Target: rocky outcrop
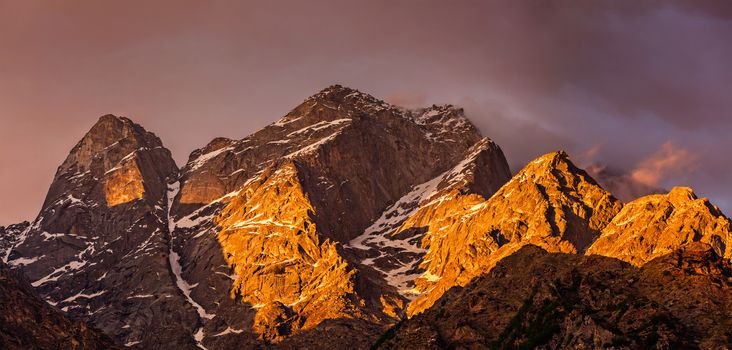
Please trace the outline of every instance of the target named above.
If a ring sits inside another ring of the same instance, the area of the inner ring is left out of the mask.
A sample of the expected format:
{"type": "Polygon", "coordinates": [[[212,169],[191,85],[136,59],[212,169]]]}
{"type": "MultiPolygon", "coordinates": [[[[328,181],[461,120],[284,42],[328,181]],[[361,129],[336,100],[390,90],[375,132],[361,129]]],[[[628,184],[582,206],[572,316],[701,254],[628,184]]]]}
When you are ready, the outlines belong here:
{"type": "Polygon", "coordinates": [[[27,230],[30,225],[29,221],[25,221],[21,223],[8,225],[8,227],[0,226],[0,260],[6,263],[9,258],[12,248],[22,236],[25,231],[27,230]]]}
{"type": "Polygon", "coordinates": [[[160,346],[194,346],[194,340],[189,334],[196,321],[194,310],[185,300],[171,277],[168,256],[166,182],[176,177],[177,169],[168,151],[157,137],[125,118],[107,115],[100,119],[72,150],[56,173],[40,214],[15,242],[7,257],[8,264],[22,269],[43,298],[74,318],[86,320],[125,345],[149,348],[160,346]]]}
{"type": "Polygon", "coordinates": [[[713,205],[705,198],[697,198],[690,188],[675,187],[667,195],[651,195],[640,198],[627,204],[602,232],[600,236],[585,253],[602,255],[617,258],[639,266],[657,257],[668,254],[684,245],[694,242],[701,242],[709,244],[714,247],[719,255],[730,258],[732,254],[729,248],[732,244],[732,231],[729,219],[724,216],[717,207],[713,205]]]}
{"type": "Polygon", "coordinates": [[[547,252],[535,246],[526,246],[500,262],[491,272],[476,279],[464,288],[453,288],[433,306],[424,312],[400,323],[378,341],[375,347],[393,349],[494,348],[605,348],[626,349],[649,348],[665,349],[688,348],[717,349],[729,348],[732,338],[728,315],[732,312],[732,266],[728,260],[721,258],[707,245],[695,243],[653,260],[640,269],[613,258],[547,252]]]}
{"type": "Polygon", "coordinates": [[[120,348],[107,336],[83,322],[70,320],[59,310],[49,305],[38,297],[33,288],[20,271],[12,270],[0,261],[0,348],[9,350],[34,349],[116,349],[120,348]]]}
{"type": "Polygon", "coordinates": [[[409,314],[415,314],[429,307],[446,291],[452,287],[465,285],[479,275],[488,271],[499,261],[527,244],[537,245],[552,252],[581,253],[599,236],[600,232],[623,206],[583,171],[574,166],[565,152],[555,152],[540,157],[530,163],[492,196],[488,200],[480,201],[470,197],[462,197],[456,206],[448,210],[430,225],[421,244],[427,251],[421,266],[427,271],[415,280],[415,291],[420,296],[409,305],[409,314]]]}

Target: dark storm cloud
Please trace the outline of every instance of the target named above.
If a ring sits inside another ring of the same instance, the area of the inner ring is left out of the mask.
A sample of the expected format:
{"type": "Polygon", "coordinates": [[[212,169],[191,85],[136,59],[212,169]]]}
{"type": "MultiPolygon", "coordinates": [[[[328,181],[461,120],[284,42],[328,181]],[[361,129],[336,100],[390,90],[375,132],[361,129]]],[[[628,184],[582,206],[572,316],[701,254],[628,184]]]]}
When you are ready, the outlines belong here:
{"type": "Polygon", "coordinates": [[[190,152],[217,136],[240,138],[281,116],[307,96],[332,83],[345,84],[405,106],[448,103],[462,105],[479,128],[503,147],[514,170],[541,153],[562,149],[578,156],[596,148],[595,160],[632,174],[639,171],[665,188],[678,184],[688,185],[732,212],[732,165],[726,153],[731,149],[732,71],[732,3],[727,1],[371,1],[364,4],[340,1],[217,2],[203,1],[52,2],[0,0],[0,187],[0,224],[34,217],[57,165],[98,116],[107,113],[125,114],[160,136],[181,164],[190,152]],[[670,145],[694,163],[674,162],[662,167],[650,166],[670,145]]]}

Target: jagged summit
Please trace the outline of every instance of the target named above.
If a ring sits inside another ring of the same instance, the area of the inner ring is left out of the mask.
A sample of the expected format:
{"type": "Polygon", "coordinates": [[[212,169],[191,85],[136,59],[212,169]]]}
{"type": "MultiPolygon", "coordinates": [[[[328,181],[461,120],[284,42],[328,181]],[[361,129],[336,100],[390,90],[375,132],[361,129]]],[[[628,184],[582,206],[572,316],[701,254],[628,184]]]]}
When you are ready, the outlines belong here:
{"type": "MultiPolygon", "coordinates": [[[[463,109],[450,104],[438,105],[414,109],[406,109],[390,104],[371,95],[358,90],[336,84],[332,85],[309,97],[298,107],[292,111],[298,111],[303,107],[312,108],[316,106],[323,106],[341,111],[341,115],[351,118],[361,117],[370,118],[376,117],[401,118],[411,120],[415,123],[426,128],[430,136],[438,137],[442,136],[447,140],[459,133],[477,133],[477,129],[466,117],[463,109]]],[[[297,120],[291,113],[273,124],[282,127],[289,122],[297,120]]],[[[327,119],[327,114],[316,114],[315,116],[322,119],[312,120],[319,122],[327,119]]]]}
{"type": "Polygon", "coordinates": [[[603,231],[601,235],[587,251],[587,254],[597,254],[620,259],[638,266],[642,265],[654,258],[670,252],[692,242],[700,242],[712,245],[719,255],[729,258],[732,254],[730,247],[732,243],[732,230],[730,220],[722,214],[720,210],[705,198],[698,198],[690,187],[674,187],[668,194],[650,195],[636,199],[625,206],[603,231]]]}
{"type": "Polygon", "coordinates": [[[70,195],[77,200],[83,200],[99,189],[98,184],[102,178],[109,205],[123,203],[142,197],[144,193],[152,191],[162,193],[160,178],[164,179],[177,171],[177,167],[172,159],[170,151],[164,147],[161,140],[155,135],[127,118],[108,114],[101,117],[73,148],[63,163],[58,169],[51,187],[44,203],[45,208],[70,195]]]}
{"type": "Polygon", "coordinates": [[[318,92],[310,96],[308,99],[319,98],[326,98],[340,95],[341,96],[349,95],[355,93],[363,95],[370,96],[370,95],[361,92],[356,89],[344,86],[336,83],[328,86],[324,88],[318,92]]]}
{"type": "Polygon", "coordinates": [[[577,187],[581,183],[585,182],[611,196],[613,196],[600,186],[595,179],[584,170],[576,166],[572,161],[570,156],[563,150],[551,152],[538,157],[530,162],[513,177],[512,181],[527,181],[541,184],[545,186],[550,183],[552,186],[556,185],[567,188],[577,187]]]}
{"type": "Polygon", "coordinates": [[[559,150],[553,152],[547,153],[536,158],[529,163],[527,165],[523,170],[526,171],[551,171],[557,169],[566,169],[570,171],[574,171],[578,168],[572,162],[569,155],[563,150],[559,150]]]}
{"type": "MultiPolygon", "coordinates": [[[[141,148],[152,149],[162,147],[162,141],[155,135],[127,118],[108,114],[101,117],[75,146],[57,172],[57,176],[70,170],[81,172],[88,171],[94,158],[104,158],[108,156],[115,158],[115,150],[128,151],[141,148]]],[[[105,159],[105,166],[115,162],[116,159],[105,159]]]]}
{"type": "Polygon", "coordinates": [[[698,199],[692,188],[688,187],[684,187],[676,186],[678,187],[673,187],[667,195],[670,202],[676,206],[681,206],[694,200],[698,199]]]}
{"type": "Polygon", "coordinates": [[[123,343],[151,345],[160,341],[180,344],[191,339],[184,334],[171,334],[167,340],[161,340],[160,334],[147,338],[151,329],[177,329],[185,322],[186,304],[169,275],[167,261],[168,248],[164,239],[167,230],[166,183],[177,176],[178,170],[168,150],[164,148],[159,138],[127,118],[105,115],[99,119],[75,146],[57,172],[39,214],[29,227],[19,234],[5,256],[9,265],[20,267],[43,298],[74,318],[87,320],[123,343]],[[168,322],[158,318],[174,310],[183,321],[168,322]],[[111,317],[121,313],[126,315],[123,320],[111,317]],[[151,297],[167,298],[161,303],[151,297]]]}
{"type": "Polygon", "coordinates": [[[387,148],[398,147],[395,140],[388,140],[394,135],[400,135],[403,142],[408,141],[414,149],[419,148],[427,152],[419,157],[434,162],[427,169],[442,166],[446,171],[448,158],[460,157],[465,150],[481,139],[480,133],[464,116],[462,110],[449,106],[435,106],[425,109],[418,115],[391,105],[368,94],[339,85],[332,85],[306,99],[283,117],[264,128],[240,140],[216,139],[203,148],[192,152],[187,165],[183,168],[182,187],[175,204],[191,204],[190,208],[214,200],[240,188],[246,181],[269,165],[272,159],[285,158],[306,160],[325,157],[335,149],[353,146],[348,144],[375,142],[388,142],[387,148]],[[188,177],[200,179],[200,186],[189,184],[188,177]],[[440,145],[439,151],[430,150],[429,144],[440,145]],[[211,169],[212,164],[215,168],[221,168],[222,173],[216,173],[219,169],[211,169]],[[214,165],[226,161],[226,166],[214,165]]]}
{"type": "Polygon", "coordinates": [[[317,93],[307,98],[306,101],[318,100],[342,103],[348,100],[353,101],[362,101],[377,104],[381,104],[384,102],[377,99],[371,95],[352,88],[343,86],[339,84],[333,84],[323,89],[317,93]]]}
{"type": "Polygon", "coordinates": [[[100,117],[87,133],[84,138],[91,138],[101,146],[106,147],[111,145],[120,140],[128,138],[134,138],[138,143],[161,144],[161,141],[153,133],[146,131],[143,127],[126,117],[118,116],[111,114],[107,114],[100,117]]]}
{"type": "Polygon", "coordinates": [[[425,125],[443,122],[442,123],[453,121],[462,121],[470,123],[465,114],[463,108],[457,107],[451,104],[437,105],[431,105],[433,106],[408,110],[404,110],[415,120],[416,124],[425,125]]]}

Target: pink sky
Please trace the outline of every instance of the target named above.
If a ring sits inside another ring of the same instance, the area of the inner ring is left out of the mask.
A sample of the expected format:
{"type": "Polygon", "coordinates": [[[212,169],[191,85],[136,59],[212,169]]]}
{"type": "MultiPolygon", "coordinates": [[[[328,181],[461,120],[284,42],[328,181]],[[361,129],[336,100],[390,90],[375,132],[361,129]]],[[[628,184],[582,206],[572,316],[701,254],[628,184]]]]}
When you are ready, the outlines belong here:
{"type": "Polygon", "coordinates": [[[100,115],[111,113],[129,117],[160,136],[181,166],[190,152],[218,136],[241,138],[276,119],[310,95],[331,84],[340,83],[401,104],[451,103],[463,106],[481,131],[501,144],[514,170],[537,155],[561,148],[578,155],[593,149],[597,160],[628,171],[639,170],[662,186],[689,185],[727,211],[732,211],[732,165],[726,152],[731,149],[732,71],[732,11],[725,1],[607,2],[462,1],[371,1],[362,5],[340,1],[273,1],[264,3],[220,1],[0,1],[0,199],[0,225],[35,218],[58,164],[100,115]],[[669,144],[690,160],[677,160],[657,174],[645,162],[663,153],[669,144]]]}

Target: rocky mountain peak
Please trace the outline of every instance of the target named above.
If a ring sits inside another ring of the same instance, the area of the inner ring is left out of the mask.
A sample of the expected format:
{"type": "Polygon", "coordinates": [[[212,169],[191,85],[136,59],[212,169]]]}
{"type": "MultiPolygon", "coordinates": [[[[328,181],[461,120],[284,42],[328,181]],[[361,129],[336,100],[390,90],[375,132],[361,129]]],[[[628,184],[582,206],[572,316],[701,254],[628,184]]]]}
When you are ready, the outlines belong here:
{"type": "Polygon", "coordinates": [[[369,102],[376,104],[382,104],[384,102],[377,99],[371,95],[352,88],[343,86],[339,84],[335,84],[325,88],[307,99],[306,101],[318,100],[321,101],[327,101],[339,103],[345,103],[355,101],[369,102]]]}
{"type": "MultiPolygon", "coordinates": [[[[346,116],[350,118],[355,117],[372,117],[385,112],[390,112],[397,115],[397,108],[371,95],[358,90],[336,84],[332,85],[309,97],[293,111],[300,111],[303,107],[316,110],[319,108],[334,109],[338,111],[341,117],[346,116]]],[[[309,117],[311,118],[316,116],[327,120],[329,113],[318,113],[309,117]]]]}
{"type": "Polygon", "coordinates": [[[505,187],[500,190],[507,199],[517,188],[515,187],[527,186],[537,189],[548,201],[557,196],[573,195],[579,192],[593,193],[597,195],[590,198],[583,198],[583,196],[576,196],[577,199],[581,199],[585,202],[606,197],[613,203],[618,202],[610,193],[605,190],[586,172],[574,164],[567,153],[563,151],[556,151],[538,157],[529,163],[513,177],[505,187]]]}
{"type": "Polygon", "coordinates": [[[722,256],[731,257],[729,246],[732,241],[732,231],[729,220],[713,205],[705,198],[699,199],[689,187],[674,187],[668,194],[644,196],[626,204],[623,208],[603,230],[600,236],[587,251],[587,254],[598,254],[623,260],[635,265],[640,266],[657,257],[694,242],[701,242],[711,245],[722,256]]]}
{"type": "Polygon", "coordinates": [[[687,204],[697,199],[696,195],[692,189],[688,187],[673,187],[671,191],[668,194],[668,200],[675,206],[679,207],[687,204]]]}
{"type": "Polygon", "coordinates": [[[111,114],[107,114],[100,117],[87,134],[102,137],[107,136],[107,137],[120,139],[124,137],[128,134],[134,133],[140,127],[133,122],[128,118],[111,114]]]}
{"type": "Polygon", "coordinates": [[[405,114],[417,124],[421,126],[427,130],[428,137],[445,142],[453,141],[457,135],[462,135],[479,134],[478,130],[469,120],[465,115],[464,110],[449,104],[444,105],[435,105],[425,108],[405,111],[405,114]]]}
{"type": "Polygon", "coordinates": [[[576,167],[565,152],[559,151],[541,156],[531,162],[487,200],[471,200],[445,214],[442,220],[443,224],[430,227],[425,237],[424,245],[429,247],[421,267],[427,270],[416,282],[416,289],[421,294],[409,307],[409,314],[418,313],[430,306],[446,291],[456,285],[465,285],[477,276],[491,270],[497,262],[528,244],[534,244],[552,252],[580,253],[599,236],[600,232],[623,206],[609,193],[596,184],[584,171],[576,167]]]}
{"type": "Polygon", "coordinates": [[[102,178],[107,199],[106,204],[112,206],[141,198],[146,191],[164,192],[159,178],[165,178],[177,172],[177,167],[173,161],[170,152],[164,148],[159,138],[127,118],[109,114],[101,117],[73,148],[58,170],[44,204],[44,208],[70,195],[79,200],[87,198],[102,178]]]}
{"type": "MultiPolygon", "coordinates": [[[[162,147],[162,142],[153,134],[146,131],[140,126],[131,121],[130,119],[107,114],[99,118],[99,119],[72,150],[69,155],[60,168],[59,173],[66,172],[73,169],[79,172],[88,171],[95,157],[103,157],[108,154],[115,158],[111,149],[130,150],[143,147],[148,148],[162,147]]],[[[106,163],[108,165],[120,159],[109,159],[106,163]]]]}
{"type": "Polygon", "coordinates": [[[565,151],[561,150],[542,155],[536,158],[525,167],[522,171],[528,173],[543,173],[556,171],[565,172],[576,172],[577,169],[571,161],[569,156],[565,151]]]}
{"type": "MultiPolygon", "coordinates": [[[[161,309],[178,308],[177,314],[183,315],[190,311],[168,273],[167,256],[169,250],[165,240],[167,230],[167,182],[177,176],[177,168],[170,153],[156,136],[126,118],[104,115],[78,142],[57,172],[38,217],[17,238],[6,254],[8,264],[22,269],[42,297],[74,318],[87,320],[124,343],[136,344],[163,341],[156,336],[143,340],[152,324],[176,328],[185,320],[172,325],[158,320],[151,322],[152,314],[162,315],[161,309]],[[126,328],[110,316],[125,311],[126,328]],[[166,302],[158,305],[152,296],[166,298],[166,302]]],[[[171,336],[184,342],[190,339],[185,333],[171,336]]]]}
{"type": "MultiPolygon", "coordinates": [[[[441,137],[448,139],[460,133],[479,133],[465,115],[463,109],[449,104],[432,106],[410,110],[392,105],[371,95],[352,88],[336,85],[332,85],[305,100],[303,104],[293,111],[299,111],[304,107],[313,110],[317,106],[339,110],[341,115],[345,115],[349,118],[383,118],[387,120],[390,118],[407,119],[425,128],[430,137],[441,137]]],[[[312,122],[321,122],[325,120],[330,120],[327,113],[316,113],[315,116],[322,118],[312,122]]],[[[293,120],[292,116],[288,115],[275,124],[293,120]]]]}

